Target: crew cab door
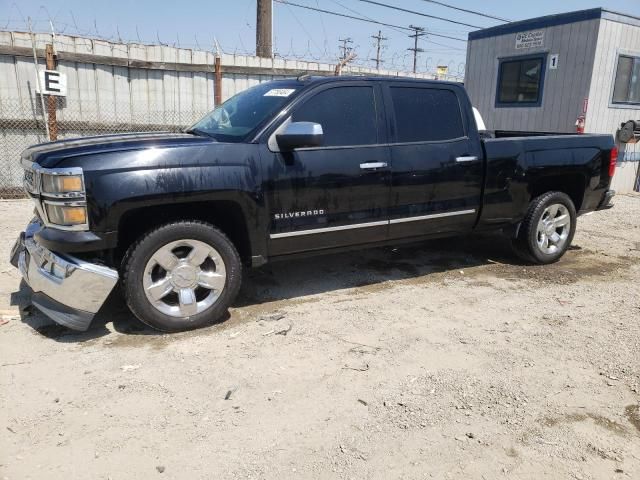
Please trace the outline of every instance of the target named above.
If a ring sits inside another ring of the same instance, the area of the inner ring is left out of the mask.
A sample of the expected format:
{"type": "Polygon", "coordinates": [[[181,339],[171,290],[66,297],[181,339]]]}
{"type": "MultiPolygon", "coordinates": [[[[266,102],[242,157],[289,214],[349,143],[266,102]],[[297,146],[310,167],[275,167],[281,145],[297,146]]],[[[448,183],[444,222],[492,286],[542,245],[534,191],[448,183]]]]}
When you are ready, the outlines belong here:
{"type": "MultiPolygon", "coordinates": [[[[290,152],[272,152],[266,144],[261,151],[265,179],[264,186],[270,223],[268,246],[270,256],[380,241],[387,239],[388,225],[388,206],[390,182],[389,158],[380,85],[359,81],[345,82],[317,87],[301,97],[291,108],[290,120],[294,122],[305,121],[321,124],[323,131],[323,146],[296,149],[290,152]]],[[[270,142],[273,147],[273,133],[270,142]]]]}
{"type": "Polygon", "coordinates": [[[385,101],[390,114],[392,179],[390,209],[390,238],[396,238],[456,232],[468,232],[473,228],[480,208],[483,175],[482,152],[475,124],[470,116],[471,109],[466,96],[460,87],[448,84],[424,84],[397,81],[385,83],[385,101]]]}

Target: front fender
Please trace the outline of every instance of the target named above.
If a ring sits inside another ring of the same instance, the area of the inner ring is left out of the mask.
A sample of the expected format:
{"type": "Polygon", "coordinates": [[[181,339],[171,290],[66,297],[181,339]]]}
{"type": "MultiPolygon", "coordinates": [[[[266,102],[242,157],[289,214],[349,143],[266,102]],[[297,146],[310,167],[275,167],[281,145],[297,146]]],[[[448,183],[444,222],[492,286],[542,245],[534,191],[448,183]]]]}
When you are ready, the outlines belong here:
{"type": "Polygon", "coordinates": [[[84,156],[81,161],[76,157],[73,162],[74,166],[81,166],[84,172],[90,230],[98,234],[116,234],[121,220],[128,212],[149,207],[174,206],[184,203],[200,202],[234,202],[242,210],[253,251],[263,250],[266,229],[261,174],[256,144],[210,144],[206,145],[166,148],[153,148],[133,151],[104,153],[84,156]]]}

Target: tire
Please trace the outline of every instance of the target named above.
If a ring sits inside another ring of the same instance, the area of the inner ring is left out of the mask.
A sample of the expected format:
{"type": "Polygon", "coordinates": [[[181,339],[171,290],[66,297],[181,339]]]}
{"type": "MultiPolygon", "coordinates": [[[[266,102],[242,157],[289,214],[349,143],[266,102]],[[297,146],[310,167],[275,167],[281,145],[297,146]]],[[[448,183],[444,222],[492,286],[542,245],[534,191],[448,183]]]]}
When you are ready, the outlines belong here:
{"type": "Polygon", "coordinates": [[[242,268],[240,257],[235,247],[225,234],[210,224],[198,221],[179,221],[163,225],[145,234],[128,249],[123,261],[123,292],[126,303],[137,318],[150,327],[165,332],[175,332],[194,329],[220,321],[237,295],[241,284],[242,268]]]}
{"type": "Polygon", "coordinates": [[[549,264],[558,261],[564,254],[570,246],[576,230],[576,211],[573,203],[569,196],[561,192],[553,191],[543,194],[533,199],[523,221],[520,226],[517,237],[512,241],[513,250],[520,258],[529,263],[540,264],[549,264]]]}

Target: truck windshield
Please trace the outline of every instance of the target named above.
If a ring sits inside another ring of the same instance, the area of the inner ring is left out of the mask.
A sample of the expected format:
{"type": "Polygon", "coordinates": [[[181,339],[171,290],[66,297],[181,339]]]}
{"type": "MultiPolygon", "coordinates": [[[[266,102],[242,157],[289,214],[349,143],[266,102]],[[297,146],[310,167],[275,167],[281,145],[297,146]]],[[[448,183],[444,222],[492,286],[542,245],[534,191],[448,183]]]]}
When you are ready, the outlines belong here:
{"type": "Polygon", "coordinates": [[[272,115],[297,91],[299,85],[295,83],[267,82],[250,88],[235,95],[220,105],[195,124],[186,130],[187,133],[209,136],[223,142],[242,142],[248,134],[272,115]]]}

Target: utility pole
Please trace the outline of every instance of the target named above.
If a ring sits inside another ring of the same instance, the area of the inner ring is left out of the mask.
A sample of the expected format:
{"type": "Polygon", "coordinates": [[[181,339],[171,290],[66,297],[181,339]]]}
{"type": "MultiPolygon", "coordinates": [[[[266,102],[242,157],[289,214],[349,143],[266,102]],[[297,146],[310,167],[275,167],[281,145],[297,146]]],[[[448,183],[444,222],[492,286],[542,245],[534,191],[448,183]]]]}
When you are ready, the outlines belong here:
{"type": "Polygon", "coordinates": [[[272,0],[257,0],[256,42],[256,56],[266,58],[272,58],[272,0]]]}
{"type": "Polygon", "coordinates": [[[381,30],[379,30],[378,35],[373,35],[372,38],[376,40],[377,44],[376,55],[375,61],[376,63],[376,69],[379,70],[380,68],[380,63],[381,63],[385,62],[380,58],[381,48],[381,42],[388,39],[386,38],[388,37],[383,37],[381,33],[381,30]]]}
{"type": "Polygon", "coordinates": [[[415,26],[410,24],[409,28],[415,31],[413,34],[409,35],[410,38],[414,38],[414,47],[406,50],[413,51],[413,73],[416,73],[417,67],[417,57],[418,53],[425,51],[422,48],[418,48],[418,39],[421,37],[426,35],[424,28],[415,26]]]}
{"type": "Polygon", "coordinates": [[[352,48],[348,45],[353,43],[353,40],[349,37],[343,39],[341,38],[338,40],[343,43],[342,44],[339,48],[342,50],[342,54],[340,58],[342,61],[346,60],[351,52],[352,48]]]}

